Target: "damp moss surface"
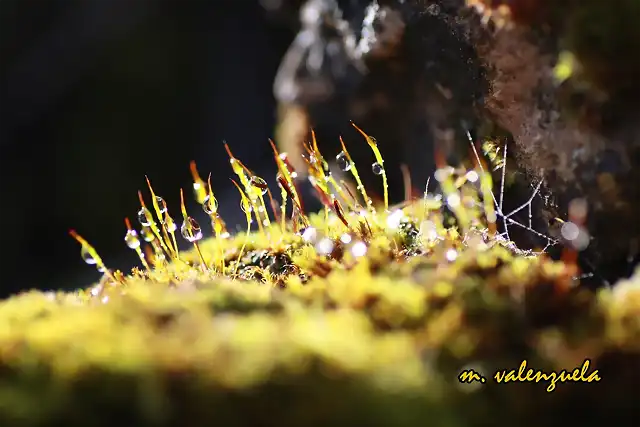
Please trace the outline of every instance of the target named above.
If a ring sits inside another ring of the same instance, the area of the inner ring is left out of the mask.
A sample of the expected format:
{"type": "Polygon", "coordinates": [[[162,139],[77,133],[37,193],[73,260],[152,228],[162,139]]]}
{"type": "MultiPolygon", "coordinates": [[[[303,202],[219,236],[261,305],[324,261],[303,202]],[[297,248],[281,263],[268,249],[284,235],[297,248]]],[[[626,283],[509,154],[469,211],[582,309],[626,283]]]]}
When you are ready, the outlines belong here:
{"type": "MultiPolygon", "coordinates": [[[[141,266],[128,274],[109,270],[94,248],[74,230],[71,234],[80,243],[83,259],[103,273],[103,279],[92,287],[71,293],[25,292],[0,303],[0,426],[8,426],[308,426],[545,426],[578,423],[584,426],[637,426],[640,371],[640,277],[595,293],[581,288],[570,244],[562,261],[553,261],[542,251],[521,251],[496,226],[510,218],[493,199],[491,176],[480,156],[471,171],[440,165],[434,179],[441,190],[396,206],[373,201],[358,182],[358,172],[345,148],[335,159],[342,170],[353,175],[354,186],[334,180],[315,143],[308,147],[309,176],[326,208],[324,212],[306,215],[297,195],[295,174],[283,153],[273,152],[280,171],[276,181],[282,197],[275,203],[264,179],[256,176],[228,150],[248,224],[247,233],[230,235],[218,213],[213,189],[192,168],[196,198],[210,218],[214,237],[204,238],[202,228],[181,205],[182,221],[176,222],[148,182],[152,201],[148,208],[141,193],[140,232],[127,219],[125,242],[140,258],[141,266]],[[178,251],[178,237],[194,245],[189,251],[178,251]],[[472,383],[462,373],[471,370],[479,376],[472,383]]],[[[362,132],[373,151],[374,169],[384,179],[384,163],[374,141],[362,132]]],[[[572,228],[580,236],[579,220],[573,217],[572,228]]]]}

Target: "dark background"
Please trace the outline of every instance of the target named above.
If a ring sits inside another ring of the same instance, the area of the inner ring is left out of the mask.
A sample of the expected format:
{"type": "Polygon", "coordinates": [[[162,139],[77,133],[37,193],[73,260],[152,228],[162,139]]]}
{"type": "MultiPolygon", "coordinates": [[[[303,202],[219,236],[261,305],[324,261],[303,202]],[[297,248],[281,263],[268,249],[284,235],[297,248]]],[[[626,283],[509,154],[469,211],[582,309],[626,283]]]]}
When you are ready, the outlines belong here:
{"type": "MultiPolygon", "coordinates": [[[[75,288],[99,279],[99,273],[81,261],[78,244],[67,235],[72,227],[92,243],[110,268],[127,269],[136,264],[136,255],[123,244],[125,215],[134,221],[139,207],[136,190],[145,190],[144,174],[149,176],[157,193],[166,199],[175,218],[179,219],[179,188],[190,188],[189,160],[195,159],[202,175],[213,172],[213,187],[221,200],[222,216],[231,224],[241,220],[238,199],[228,179],[232,174],[221,141],[226,138],[238,158],[269,180],[275,173],[267,138],[273,135],[276,114],[271,85],[280,60],[295,34],[289,24],[269,18],[257,1],[215,0],[0,0],[0,222],[2,226],[0,297],[28,288],[75,288]]],[[[191,200],[191,211],[199,210],[191,200]]]]}

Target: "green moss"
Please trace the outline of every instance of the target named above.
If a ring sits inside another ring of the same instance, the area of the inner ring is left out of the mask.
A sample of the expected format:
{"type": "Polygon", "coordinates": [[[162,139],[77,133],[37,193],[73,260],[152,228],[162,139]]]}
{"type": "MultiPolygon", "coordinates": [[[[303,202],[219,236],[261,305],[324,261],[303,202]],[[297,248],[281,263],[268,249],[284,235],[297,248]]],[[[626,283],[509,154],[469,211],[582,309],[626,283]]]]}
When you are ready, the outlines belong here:
{"type": "Polygon", "coordinates": [[[410,426],[428,422],[440,425],[483,425],[490,420],[498,425],[542,423],[547,409],[559,417],[561,407],[567,416],[590,403],[593,420],[617,419],[611,408],[631,408],[637,386],[630,378],[640,355],[640,287],[633,281],[597,296],[560,284],[563,266],[538,258],[513,257],[504,248],[496,247],[481,253],[468,250],[455,264],[435,266],[416,261],[372,274],[369,261],[361,261],[354,269],[333,272],[325,279],[313,279],[306,285],[294,282],[283,290],[264,285],[216,280],[178,283],[175,287],[138,280],[128,281],[125,293],[111,293],[108,303],[82,302],[77,295],[29,292],[0,304],[0,417],[5,425],[191,425],[331,425],[351,423],[410,426]],[[546,370],[578,367],[584,358],[591,358],[601,372],[602,384],[558,384],[556,392],[545,394],[545,384],[487,385],[471,393],[458,383],[455,375],[465,366],[478,366],[486,372],[518,366],[522,358],[546,370]],[[496,419],[492,407],[499,403],[505,418],[496,419]],[[621,358],[632,365],[607,365],[621,358]]]}
{"type": "MultiPolygon", "coordinates": [[[[413,427],[419,425],[458,426],[547,426],[579,421],[583,426],[630,425],[626,420],[636,411],[640,348],[640,278],[595,295],[576,286],[574,265],[555,262],[543,255],[522,252],[494,232],[490,204],[482,203],[482,191],[445,167],[438,172],[445,199],[457,196],[462,203],[449,203],[455,214],[454,226],[444,227],[440,199],[431,196],[400,209],[362,209],[369,204],[348,203],[331,213],[296,218],[315,233],[294,232],[275,221],[258,233],[200,240],[191,238],[194,230],[184,233],[197,247],[191,252],[176,254],[167,235],[165,251],[156,245],[153,265],[147,270],[135,270],[129,275],[108,271],[97,286],[73,293],[26,292],[0,303],[0,424],[14,427],[55,426],[322,426],[353,425],[413,427]],[[531,367],[546,370],[574,369],[589,358],[602,379],[599,383],[559,383],[555,392],[546,393],[547,384],[493,384],[493,371],[517,368],[525,358],[531,367]],[[460,370],[471,367],[487,375],[486,384],[459,384],[460,370]]],[[[93,248],[74,232],[89,262],[105,267],[93,248]]],[[[480,187],[485,189],[489,175],[480,172],[480,187]]],[[[183,208],[186,224],[194,225],[183,208]]]]}

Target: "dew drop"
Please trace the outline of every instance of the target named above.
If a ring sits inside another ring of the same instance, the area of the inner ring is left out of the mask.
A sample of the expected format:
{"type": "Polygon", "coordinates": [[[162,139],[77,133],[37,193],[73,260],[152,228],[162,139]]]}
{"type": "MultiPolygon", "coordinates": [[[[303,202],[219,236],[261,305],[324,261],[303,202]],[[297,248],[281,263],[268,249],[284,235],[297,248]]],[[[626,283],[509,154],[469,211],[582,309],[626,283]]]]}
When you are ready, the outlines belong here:
{"type": "Polygon", "coordinates": [[[149,226],[143,226],[141,230],[141,234],[142,236],[144,241],[148,242],[152,242],[155,238],[155,236],[149,226]]]}
{"type": "Polygon", "coordinates": [[[249,201],[248,200],[242,199],[240,204],[241,210],[245,213],[249,213],[253,211],[253,209],[249,201]]]}
{"type": "Polygon", "coordinates": [[[207,195],[204,200],[202,205],[203,209],[206,214],[211,215],[216,213],[218,208],[218,202],[216,198],[211,196],[212,195],[207,195]]]}
{"type": "Polygon", "coordinates": [[[188,217],[186,221],[182,224],[181,229],[181,233],[184,238],[188,241],[192,243],[200,240],[203,236],[201,229],[199,225],[195,219],[188,217]]]}
{"type": "Polygon", "coordinates": [[[420,228],[420,233],[429,241],[433,241],[438,239],[438,233],[436,224],[432,221],[426,220],[421,223],[420,228]]]}
{"type": "Polygon", "coordinates": [[[301,233],[302,239],[306,242],[310,243],[314,243],[316,241],[318,236],[317,229],[313,227],[306,227],[301,233]]]}
{"type": "Polygon", "coordinates": [[[146,226],[147,226],[151,225],[151,220],[150,222],[151,215],[147,208],[142,207],[138,212],[137,217],[141,225],[146,226]]]}
{"type": "Polygon", "coordinates": [[[473,183],[477,182],[479,178],[479,174],[475,171],[474,172],[473,170],[466,173],[466,178],[469,182],[473,183]]]}
{"type": "Polygon", "coordinates": [[[561,233],[563,237],[567,240],[571,241],[575,240],[578,236],[580,232],[579,228],[575,223],[571,222],[566,222],[562,225],[561,229],[561,233]]]}
{"type": "Polygon", "coordinates": [[[395,229],[399,228],[401,222],[405,216],[403,211],[401,209],[397,209],[392,213],[388,215],[386,220],[387,226],[387,227],[391,229],[395,229]]]}
{"type": "Polygon", "coordinates": [[[106,272],[106,268],[103,266],[101,265],[97,267],[97,271],[101,273],[102,273],[106,272]]]}
{"type": "Polygon", "coordinates": [[[347,156],[347,154],[343,151],[336,156],[336,161],[339,168],[343,171],[349,171],[352,167],[352,163],[347,156]]]}
{"type": "Polygon", "coordinates": [[[452,262],[456,260],[458,256],[458,252],[454,249],[450,249],[446,251],[445,256],[448,261],[452,262]]]}
{"type": "Polygon", "coordinates": [[[126,234],[124,239],[126,244],[130,249],[134,249],[139,248],[141,244],[139,239],[138,237],[138,233],[134,230],[128,230],[126,234]]]}
{"type": "Polygon", "coordinates": [[[372,169],[373,173],[377,175],[381,175],[382,174],[384,170],[382,164],[381,164],[378,162],[374,162],[372,165],[372,169]]]}
{"type": "Polygon", "coordinates": [[[165,220],[165,225],[167,232],[172,233],[176,231],[177,227],[177,226],[174,220],[168,215],[166,215],[165,220]]]}
{"type": "Polygon", "coordinates": [[[167,206],[166,202],[162,197],[158,196],[156,196],[156,201],[158,205],[160,215],[166,212],[167,210],[167,206]]]}
{"type": "Polygon", "coordinates": [[[340,240],[344,245],[348,244],[352,241],[352,237],[350,234],[346,233],[345,233],[341,235],[340,240]]]}
{"type": "Polygon", "coordinates": [[[334,246],[334,242],[329,238],[322,238],[315,246],[315,248],[318,254],[323,255],[329,255],[332,253],[334,246]]]}
{"type": "Polygon", "coordinates": [[[82,247],[81,250],[81,256],[84,262],[90,265],[94,265],[98,262],[97,261],[89,252],[86,248],[82,247]]]}
{"type": "Polygon", "coordinates": [[[460,206],[461,200],[460,195],[457,193],[451,193],[451,194],[447,196],[447,202],[448,206],[454,209],[460,206]]]}
{"type": "Polygon", "coordinates": [[[268,186],[265,180],[257,176],[252,176],[250,180],[250,185],[256,190],[258,195],[263,195],[267,193],[268,186]]]}
{"type": "Polygon", "coordinates": [[[441,10],[439,5],[434,3],[434,4],[429,5],[426,10],[430,15],[439,15],[441,10]]]}
{"type": "Polygon", "coordinates": [[[367,252],[367,246],[364,242],[360,241],[356,241],[351,248],[351,252],[354,257],[358,258],[364,256],[367,252]]]}

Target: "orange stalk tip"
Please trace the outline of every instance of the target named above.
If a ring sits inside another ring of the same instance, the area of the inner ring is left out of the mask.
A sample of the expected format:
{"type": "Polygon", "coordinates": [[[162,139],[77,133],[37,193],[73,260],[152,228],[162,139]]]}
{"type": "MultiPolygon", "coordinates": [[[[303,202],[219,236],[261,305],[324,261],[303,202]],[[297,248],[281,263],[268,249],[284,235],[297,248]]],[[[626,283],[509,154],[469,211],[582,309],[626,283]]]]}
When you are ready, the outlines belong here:
{"type": "Polygon", "coordinates": [[[129,218],[125,217],[124,220],[126,227],[129,230],[133,229],[132,228],[129,218]]]}
{"type": "Polygon", "coordinates": [[[271,145],[272,150],[273,150],[275,155],[278,156],[279,154],[276,146],[273,140],[269,138],[268,140],[270,145],[271,145]]]}
{"type": "Polygon", "coordinates": [[[231,159],[234,159],[234,157],[230,149],[228,144],[225,141],[224,143],[224,147],[227,153],[231,159]]]}
{"type": "Polygon", "coordinates": [[[197,168],[196,163],[193,159],[190,163],[190,170],[193,180],[196,181],[200,180],[200,177],[197,168]]]}

